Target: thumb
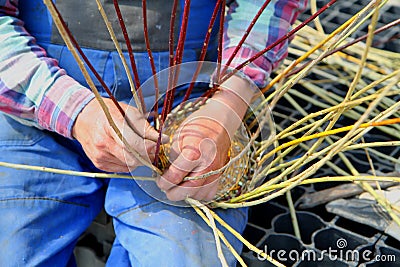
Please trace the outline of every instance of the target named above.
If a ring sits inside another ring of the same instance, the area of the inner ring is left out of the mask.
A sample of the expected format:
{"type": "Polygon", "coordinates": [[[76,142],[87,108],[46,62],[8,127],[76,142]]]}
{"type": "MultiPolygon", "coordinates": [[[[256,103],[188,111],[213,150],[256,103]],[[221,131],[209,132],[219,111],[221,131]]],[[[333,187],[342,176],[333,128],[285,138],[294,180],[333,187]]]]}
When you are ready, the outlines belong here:
{"type": "MultiPolygon", "coordinates": [[[[157,142],[160,136],[160,133],[153,127],[149,124],[147,124],[147,126],[145,130],[144,137],[146,139],[148,139],[157,142]]],[[[164,143],[168,143],[169,141],[169,136],[164,134],[161,134],[161,142],[164,143]]]]}
{"type": "MultiPolygon", "coordinates": [[[[146,122],[146,124],[143,138],[146,139],[156,142],[157,142],[159,137],[160,137],[160,133],[155,129],[150,124],[146,122]]],[[[161,136],[161,143],[163,143],[164,144],[169,142],[169,136],[165,134],[162,133],[161,136]]]]}
{"type": "MultiPolygon", "coordinates": [[[[149,123],[144,115],[140,113],[137,109],[133,108],[129,108],[126,113],[125,120],[126,124],[124,125],[132,130],[138,135],[144,139],[147,139],[152,141],[157,142],[159,137],[159,132],[153,127],[149,123]]],[[[168,142],[169,138],[169,137],[165,135],[161,135],[161,140],[163,143],[168,142]]]]}

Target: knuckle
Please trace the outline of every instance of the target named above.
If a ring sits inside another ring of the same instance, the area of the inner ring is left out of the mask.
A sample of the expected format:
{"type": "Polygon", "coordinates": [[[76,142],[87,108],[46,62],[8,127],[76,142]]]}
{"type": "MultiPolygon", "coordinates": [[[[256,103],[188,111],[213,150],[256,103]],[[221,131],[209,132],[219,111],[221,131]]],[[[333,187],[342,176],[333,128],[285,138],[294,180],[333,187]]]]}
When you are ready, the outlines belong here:
{"type": "Polygon", "coordinates": [[[97,162],[101,162],[105,157],[105,154],[103,150],[97,150],[93,152],[92,157],[93,155],[93,160],[97,162]]]}
{"type": "Polygon", "coordinates": [[[182,178],[180,177],[174,176],[176,177],[173,177],[169,179],[168,180],[169,183],[176,184],[180,184],[182,182],[182,178]]]}
{"type": "Polygon", "coordinates": [[[156,180],[156,184],[162,191],[163,189],[163,185],[162,180],[163,178],[162,177],[158,177],[156,180]]]}
{"type": "Polygon", "coordinates": [[[175,184],[173,185],[179,184],[182,180],[182,178],[177,175],[172,175],[168,176],[162,176],[160,180],[160,184],[163,185],[168,185],[175,184]]]}
{"type": "Polygon", "coordinates": [[[128,160],[126,163],[130,170],[132,171],[139,166],[140,166],[140,163],[135,159],[131,159],[131,161],[130,159],[128,163],[128,160]]]}
{"type": "Polygon", "coordinates": [[[107,167],[106,164],[105,165],[103,161],[100,161],[96,159],[94,160],[92,160],[92,161],[96,168],[97,167],[98,169],[105,170],[106,170],[107,167]]]}
{"type": "Polygon", "coordinates": [[[187,146],[183,148],[183,155],[185,158],[186,159],[190,161],[195,161],[200,159],[202,155],[201,151],[197,148],[190,146],[191,147],[187,146]]]}
{"type": "Polygon", "coordinates": [[[174,194],[167,192],[166,193],[167,198],[171,201],[176,201],[183,200],[181,199],[174,194]]]}
{"type": "Polygon", "coordinates": [[[104,139],[100,138],[96,138],[93,140],[93,144],[94,143],[96,148],[99,150],[103,150],[107,148],[107,143],[104,139]]]}
{"type": "Polygon", "coordinates": [[[197,179],[195,180],[191,180],[186,183],[186,186],[189,187],[199,187],[204,185],[205,180],[203,179],[197,179]]]}

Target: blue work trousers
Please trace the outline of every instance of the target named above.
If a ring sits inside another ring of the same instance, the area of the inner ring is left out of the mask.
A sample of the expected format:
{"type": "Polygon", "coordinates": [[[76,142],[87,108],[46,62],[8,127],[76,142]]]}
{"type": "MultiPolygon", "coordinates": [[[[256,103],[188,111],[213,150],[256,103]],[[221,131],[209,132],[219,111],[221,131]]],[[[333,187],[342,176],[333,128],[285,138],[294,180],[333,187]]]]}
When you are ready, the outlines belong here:
{"type": "MultiPolygon", "coordinates": [[[[0,167],[0,266],[74,266],[73,250],[79,237],[85,230],[103,207],[113,219],[116,238],[107,263],[110,266],[220,266],[212,231],[195,212],[192,208],[169,205],[154,199],[141,189],[133,179],[98,179],[0,167]]],[[[98,172],[76,141],[67,139],[54,133],[21,124],[8,116],[0,114],[0,161],[69,170],[98,172]]],[[[129,95],[129,86],[122,74],[121,66],[116,64],[116,56],[111,53],[101,55],[87,51],[87,55],[95,62],[100,62],[97,68],[105,71],[100,73],[120,100],[129,95]]],[[[242,209],[216,210],[222,218],[239,232],[243,232],[247,219],[247,209],[242,209]]],[[[55,46],[46,48],[73,77],[76,70],[76,66],[69,54],[55,46]]],[[[151,76],[150,67],[147,63],[147,54],[135,56],[140,68],[142,81],[151,76]]],[[[242,244],[223,228],[219,227],[236,250],[240,252],[242,244]]],[[[156,56],[157,68],[164,68],[168,63],[168,56],[156,56]]],[[[235,266],[235,259],[223,244],[224,254],[230,266],[235,266]]],[[[75,76],[78,81],[82,77],[78,73],[75,76]]]]}

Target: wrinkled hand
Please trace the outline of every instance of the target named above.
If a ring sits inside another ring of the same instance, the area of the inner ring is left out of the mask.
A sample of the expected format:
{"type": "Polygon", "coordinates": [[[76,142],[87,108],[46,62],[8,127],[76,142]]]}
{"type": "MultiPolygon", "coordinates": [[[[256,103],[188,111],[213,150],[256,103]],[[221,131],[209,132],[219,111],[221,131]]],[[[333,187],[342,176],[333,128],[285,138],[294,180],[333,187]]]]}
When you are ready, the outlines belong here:
{"type": "Polygon", "coordinates": [[[219,175],[215,175],[202,179],[182,182],[183,178],[187,176],[195,176],[206,173],[209,171],[218,169],[226,163],[230,141],[229,135],[221,124],[211,118],[195,114],[187,119],[175,134],[173,140],[170,157],[172,163],[162,176],[157,181],[159,187],[166,192],[167,197],[172,201],[182,200],[187,197],[191,197],[196,199],[211,200],[216,193],[217,187],[217,179],[219,175]]]}
{"type": "MultiPolygon", "coordinates": [[[[127,149],[109,124],[107,119],[98,102],[94,99],[88,103],[78,116],[73,128],[73,135],[81,144],[86,154],[96,167],[102,170],[110,172],[129,172],[141,164],[127,149]]],[[[120,103],[126,114],[126,118],[130,121],[134,129],[130,128],[117,108],[110,99],[104,98],[106,104],[115,123],[131,146],[144,158],[150,161],[154,159],[155,148],[158,137],[158,132],[150,126],[145,117],[136,108],[120,103]]]]}
{"type": "Polygon", "coordinates": [[[227,163],[228,157],[228,153],[231,143],[231,138],[239,127],[253,93],[249,91],[247,82],[237,77],[233,77],[225,84],[226,88],[218,92],[200,109],[189,116],[182,124],[174,135],[172,142],[170,159],[171,164],[157,181],[157,185],[165,192],[169,200],[176,201],[183,200],[189,197],[200,200],[211,201],[217,192],[218,186],[218,178],[220,174],[213,175],[203,179],[183,181],[186,176],[191,177],[200,175],[221,168],[227,163]]]}

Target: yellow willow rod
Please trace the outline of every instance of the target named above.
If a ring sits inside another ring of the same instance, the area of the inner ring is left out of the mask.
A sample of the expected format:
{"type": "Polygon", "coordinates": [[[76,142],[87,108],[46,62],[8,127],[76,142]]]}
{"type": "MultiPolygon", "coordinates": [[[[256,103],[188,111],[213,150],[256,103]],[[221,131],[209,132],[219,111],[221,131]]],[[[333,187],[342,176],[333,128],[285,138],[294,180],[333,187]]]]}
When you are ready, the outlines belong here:
{"type": "MultiPolygon", "coordinates": [[[[226,238],[222,232],[218,229],[216,229],[218,234],[218,235],[240,264],[243,267],[247,267],[246,263],[245,263],[241,257],[235,250],[226,238]]],[[[197,206],[202,205],[202,204],[196,200],[188,198],[186,201],[191,204],[192,207],[201,218],[206,222],[209,227],[210,225],[210,221],[204,213],[204,211],[201,211],[199,207],[197,206]]]]}
{"type": "MultiPolygon", "coordinates": [[[[309,114],[300,120],[292,124],[277,135],[276,138],[281,139],[297,134],[311,128],[313,124],[310,123],[305,125],[300,128],[293,130],[292,129],[318,116],[321,116],[329,112],[334,111],[341,109],[346,109],[346,112],[351,112],[350,108],[359,107],[362,112],[364,108],[359,105],[367,101],[373,100],[379,96],[376,92],[376,94],[370,95],[364,97],[359,99],[337,104],[336,105],[314,113],[309,114]]],[[[386,94],[387,98],[389,96],[398,95],[400,92],[399,90],[386,94]]],[[[356,113],[356,117],[360,117],[358,113],[356,113]]]]}
{"type": "MultiPolygon", "coordinates": [[[[251,205],[265,202],[278,196],[284,193],[299,184],[307,175],[311,175],[318,169],[329,161],[332,157],[332,156],[337,154],[332,145],[322,150],[332,150],[323,158],[304,171],[298,174],[292,178],[290,178],[290,182],[294,182],[289,187],[273,194],[254,201],[250,204],[245,205],[251,205]]],[[[252,195],[259,192],[264,192],[263,190],[268,187],[273,183],[275,183],[281,179],[282,179],[282,174],[281,174],[262,185],[254,189],[252,194],[246,193],[238,197],[229,200],[229,202],[236,202],[238,198],[240,201],[245,197],[252,195]]],[[[399,109],[400,102],[398,102],[388,109],[384,111],[378,116],[372,119],[375,121],[379,119],[386,118],[393,115],[394,111],[399,109]]],[[[345,144],[341,144],[341,147],[345,147],[353,143],[362,136],[370,130],[367,128],[365,129],[358,129],[358,134],[345,144]]],[[[302,163],[299,160],[300,164],[295,163],[294,165],[284,170],[285,174],[292,172],[302,163]]],[[[310,157],[311,153],[315,150],[311,148],[308,153],[307,153],[301,157],[304,160],[305,157],[310,157]]],[[[244,206],[238,204],[236,206],[244,206]]],[[[262,159],[265,161],[265,158],[262,159]]]]}
{"type": "Polygon", "coordinates": [[[345,97],[346,102],[350,100],[353,93],[356,88],[357,85],[361,78],[366,63],[368,56],[370,46],[371,47],[374,36],[374,33],[379,14],[380,7],[379,5],[381,1],[377,0],[377,5],[373,13],[373,14],[370,25],[368,27],[368,34],[361,60],[360,61],[359,67],[350,85],[347,93],[345,97]]]}
{"type": "MultiPolygon", "coordinates": [[[[354,176],[342,176],[334,177],[314,178],[310,178],[299,182],[295,181],[290,182],[286,182],[283,184],[271,185],[267,187],[263,188],[261,192],[265,194],[269,193],[275,189],[279,189],[279,191],[271,193],[272,194],[261,199],[254,200],[250,201],[245,201],[248,199],[241,199],[240,202],[232,202],[236,200],[234,199],[230,200],[230,202],[216,202],[212,205],[216,207],[227,208],[236,208],[247,207],[257,205],[261,203],[265,203],[268,201],[281,195],[286,191],[291,189],[299,185],[318,183],[325,182],[343,182],[350,181],[348,182],[369,181],[385,181],[400,182],[400,177],[386,177],[364,176],[360,176],[356,175],[354,176]]],[[[246,193],[248,194],[247,198],[252,198],[252,194],[246,193]]]]}
{"type": "MultiPolygon", "coordinates": [[[[359,65],[361,64],[361,60],[353,56],[347,54],[341,51],[338,51],[338,56],[353,63],[357,65],[359,65]]],[[[364,66],[376,72],[381,73],[384,75],[388,74],[385,71],[385,70],[375,65],[366,62],[364,66]]]]}
{"type": "MultiPolygon", "coordinates": [[[[295,122],[277,135],[278,138],[283,138],[287,137],[287,135],[291,134],[295,134],[297,130],[290,132],[289,131],[297,127],[303,123],[311,119],[316,117],[338,109],[345,108],[350,108],[355,105],[360,105],[360,104],[369,100],[375,99],[377,96],[376,94],[370,95],[364,97],[359,99],[354,99],[359,96],[358,93],[362,94],[366,91],[369,90],[378,84],[383,82],[399,74],[400,74],[400,70],[397,70],[392,73],[386,76],[380,80],[372,83],[363,89],[358,92],[352,97],[352,101],[349,101],[344,103],[340,103],[336,105],[317,112],[311,113],[300,120],[295,122]]],[[[386,96],[390,96],[392,94],[399,94],[400,91],[396,91],[386,96]]],[[[311,128],[306,126],[304,127],[311,128]]]]}
{"type": "MultiPolygon", "coordinates": [[[[325,177],[313,178],[309,178],[301,182],[299,185],[306,185],[318,183],[331,182],[355,182],[359,181],[368,182],[393,182],[400,183],[400,179],[399,177],[391,176],[373,176],[355,175],[351,176],[350,175],[346,176],[325,177]]],[[[282,182],[282,183],[269,186],[264,189],[264,193],[267,193],[273,190],[280,189],[284,188],[291,184],[291,182],[282,182]]]]}
{"type": "Polygon", "coordinates": [[[375,191],[371,185],[365,182],[359,182],[364,190],[365,191],[369,193],[383,208],[389,215],[395,223],[399,226],[400,226],[400,219],[398,215],[394,212],[393,213],[392,205],[387,198],[383,197],[382,197],[375,191]]]}
{"type": "MultiPolygon", "coordinates": [[[[316,17],[314,21],[313,21],[316,27],[317,31],[321,33],[321,34],[325,34],[324,30],[319,17],[316,17]]],[[[310,6],[312,14],[315,14],[317,11],[317,1],[315,0],[311,0],[310,2],[310,6]]]]}
{"type": "MultiPolygon", "coordinates": [[[[260,166],[266,159],[270,157],[277,152],[288,147],[307,141],[314,139],[336,134],[352,130],[354,127],[354,125],[349,125],[351,126],[348,126],[319,133],[307,136],[287,142],[277,147],[273,150],[266,154],[260,162],[260,166]]],[[[390,119],[378,122],[371,122],[360,124],[358,128],[365,128],[372,127],[381,126],[400,123],[400,118],[392,118],[394,119],[390,119]]]]}
{"type": "Polygon", "coordinates": [[[284,267],[286,266],[282,264],[276,260],[273,259],[269,254],[265,252],[253,245],[248,241],[244,238],[233,228],[228,224],[216,213],[212,210],[210,209],[209,211],[216,221],[219,223],[233,235],[238,239],[248,248],[252,251],[258,254],[266,259],[271,263],[276,266],[280,267],[284,267]]]}
{"type": "Polygon", "coordinates": [[[10,163],[4,162],[0,162],[0,166],[3,167],[15,169],[20,170],[27,170],[44,172],[56,174],[61,174],[65,175],[85,177],[94,178],[105,178],[103,179],[111,178],[130,179],[155,181],[155,178],[151,177],[144,177],[127,175],[107,173],[98,173],[88,172],[76,171],[60,169],[46,167],[29,165],[10,163]]]}
{"type": "Polygon", "coordinates": [[[395,77],[400,74],[400,69],[398,69],[387,75],[381,79],[373,82],[371,83],[367,86],[352,95],[351,99],[353,100],[360,96],[361,95],[365,93],[369,90],[380,84],[389,79],[395,77]]]}
{"type": "MultiPolygon", "coordinates": [[[[109,32],[112,40],[116,49],[121,60],[131,88],[131,92],[132,92],[135,103],[136,104],[138,109],[143,115],[144,112],[144,108],[146,108],[142,106],[141,102],[138,97],[137,92],[135,92],[135,86],[127,63],[120,45],[119,44],[117,38],[109,20],[100,1],[96,0],[97,5],[100,13],[109,32]]],[[[138,90],[140,90],[139,87],[138,90]]]]}
{"type": "Polygon", "coordinates": [[[210,212],[209,208],[202,204],[198,201],[187,199],[186,201],[189,202],[193,209],[197,212],[213,231],[215,244],[217,249],[217,254],[219,259],[222,266],[223,267],[229,267],[227,263],[224,255],[222,249],[220,240],[219,231],[216,225],[214,218],[210,212]],[[206,215],[207,220],[200,215],[201,213],[199,209],[200,209],[205,213],[202,215],[206,215]]]}
{"type": "Polygon", "coordinates": [[[297,59],[281,73],[274,78],[268,85],[260,90],[264,93],[267,91],[280,80],[296,66],[301,62],[312,54],[317,50],[323,46],[328,42],[340,32],[350,25],[352,22],[356,20],[357,16],[354,16],[351,18],[330,34],[329,34],[327,38],[322,41],[308,51],[303,55],[297,59]]]}
{"type": "MultiPolygon", "coordinates": [[[[318,112],[312,113],[291,125],[279,134],[281,136],[304,122],[310,119],[315,117],[329,112],[340,108],[345,108],[352,105],[354,102],[354,104],[359,102],[355,102],[357,97],[378,85],[394,77],[400,73],[400,69],[399,69],[387,75],[382,78],[371,83],[359,91],[354,94],[351,98],[352,101],[344,102],[346,103],[341,103],[336,106],[330,107],[318,112]]],[[[267,105],[267,101],[265,98],[259,105],[255,110],[259,110],[262,106],[267,105]]],[[[365,100],[370,100],[373,98],[369,99],[370,98],[365,98],[365,100]]],[[[378,96],[373,96],[374,99],[378,96]]],[[[359,100],[364,99],[363,97],[359,100]]],[[[248,119],[248,117],[245,118],[248,119]]]]}
{"type": "MultiPolygon", "coordinates": [[[[324,45],[329,41],[336,35],[341,31],[345,29],[360,17],[363,13],[367,11],[367,9],[371,4],[372,2],[365,7],[357,13],[333,32],[324,40],[309,51],[306,53],[301,57],[297,59],[280,74],[277,76],[265,87],[262,90],[263,93],[270,89],[270,88],[280,80],[290,71],[298,64],[318,49],[324,45]]],[[[383,0],[383,1],[379,6],[379,8],[383,6],[388,0],[383,0]]],[[[360,22],[356,28],[358,28],[360,25],[365,19],[361,22],[360,22]]],[[[339,44],[341,41],[342,43],[343,39],[338,41],[339,44]]]]}

